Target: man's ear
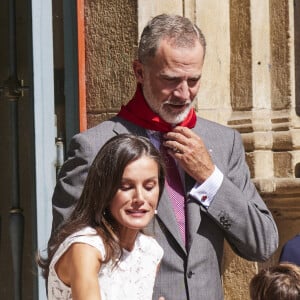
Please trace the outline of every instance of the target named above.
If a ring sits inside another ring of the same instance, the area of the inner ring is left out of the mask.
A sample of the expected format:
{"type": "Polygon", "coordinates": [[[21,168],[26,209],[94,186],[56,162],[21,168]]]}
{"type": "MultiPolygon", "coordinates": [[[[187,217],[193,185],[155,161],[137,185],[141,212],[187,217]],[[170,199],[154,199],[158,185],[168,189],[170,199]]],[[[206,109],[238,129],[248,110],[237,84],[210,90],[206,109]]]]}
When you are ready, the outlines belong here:
{"type": "Polygon", "coordinates": [[[134,60],[133,65],[133,69],[137,82],[143,84],[144,80],[144,65],[138,60],[134,60]]]}

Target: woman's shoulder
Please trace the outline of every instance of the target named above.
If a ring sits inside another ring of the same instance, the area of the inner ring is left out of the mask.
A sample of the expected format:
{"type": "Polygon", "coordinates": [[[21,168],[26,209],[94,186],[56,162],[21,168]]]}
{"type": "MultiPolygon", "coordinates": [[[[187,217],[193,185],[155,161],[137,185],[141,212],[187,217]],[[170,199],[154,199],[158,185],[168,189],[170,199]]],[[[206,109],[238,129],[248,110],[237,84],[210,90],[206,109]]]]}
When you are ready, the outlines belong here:
{"type": "Polygon", "coordinates": [[[95,247],[96,248],[103,254],[104,248],[103,240],[102,239],[98,233],[94,228],[87,226],[74,233],[68,237],[65,241],[68,244],[72,244],[77,242],[80,243],[85,243],[95,247]]]}
{"type": "Polygon", "coordinates": [[[61,244],[55,254],[53,258],[53,263],[59,259],[70,247],[72,245],[75,243],[82,243],[90,245],[94,247],[100,252],[101,256],[101,257],[105,257],[105,248],[102,239],[94,228],[87,226],[73,233],[66,238],[61,244]]]}
{"type": "Polygon", "coordinates": [[[97,235],[97,232],[95,228],[88,226],[84,227],[83,228],[78,230],[70,235],[67,239],[72,238],[70,239],[74,238],[87,235],[90,236],[90,235],[93,236],[97,235]]]}
{"type": "Polygon", "coordinates": [[[140,233],[139,233],[137,237],[136,243],[138,248],[139,248],[144,252],[146,253],[153,254],[159,258],[163,256],[163,249],[158,243],[154,237],[140,233]]]}

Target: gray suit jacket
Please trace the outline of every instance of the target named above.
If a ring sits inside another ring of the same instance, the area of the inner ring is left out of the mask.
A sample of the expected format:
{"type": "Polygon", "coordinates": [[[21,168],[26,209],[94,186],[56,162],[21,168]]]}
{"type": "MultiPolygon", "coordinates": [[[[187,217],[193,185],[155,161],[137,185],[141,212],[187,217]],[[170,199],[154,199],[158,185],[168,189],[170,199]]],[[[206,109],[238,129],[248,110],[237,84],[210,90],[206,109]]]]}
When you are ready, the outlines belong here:
{"type": "MultiPolygon", "coordinates": [[[[250,178],[249,171],[245,161],[245,155],[240,134],[236,131],[216,123],[198,117],[196,126],[193,130],[202,138],[211,155],[214,162],[224,175],[224,179],[221,186],[208,209],[204,208],[197,200],[187,196],[188,247],[183,245],[173,211],[166,191],[165,190],[159,203],[157,216],[148,228],[154,235],[164,250],[164,255],[155,284],[153,299],[157,300],[159,296],[164,296],[168,300],[218,300],[223,299],[223,294],[220,273],[223,250],[224,238],[228,241],[234,251],[243,258],[255,261],[263,261],[269,258],[278,247],[278,234],[276,226],[271,214],[257,192],[250,178]]],[[[115,117],[84,132],[74,136],[70,144],[67,160],[60,172],[58,181],[53,196],[53,231],[66,218],[70,215],[72,205],[79,198],[87,175],[88,169],[101,146],[110,138],[117,134],[130,132],[147,137],[146,130],[120,118],[115,117]]],[[[185,179],[186,195],[196,182],[186,174],[185,179]]]]}

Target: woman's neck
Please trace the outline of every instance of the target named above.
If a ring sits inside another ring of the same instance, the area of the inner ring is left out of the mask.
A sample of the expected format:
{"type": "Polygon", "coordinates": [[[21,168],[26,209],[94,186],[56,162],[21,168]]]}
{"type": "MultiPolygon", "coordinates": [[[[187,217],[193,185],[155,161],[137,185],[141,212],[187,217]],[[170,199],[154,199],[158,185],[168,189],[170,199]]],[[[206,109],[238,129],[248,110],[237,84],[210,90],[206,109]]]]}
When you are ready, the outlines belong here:
{"type": "Polygon", "coordinates": [[[127,251],[131,251],[133,250],[136,238],[139,231],[140,230],[135,230],[126,228],[118,232],[120,243],[121,247],[127,250],[127,251]]]}

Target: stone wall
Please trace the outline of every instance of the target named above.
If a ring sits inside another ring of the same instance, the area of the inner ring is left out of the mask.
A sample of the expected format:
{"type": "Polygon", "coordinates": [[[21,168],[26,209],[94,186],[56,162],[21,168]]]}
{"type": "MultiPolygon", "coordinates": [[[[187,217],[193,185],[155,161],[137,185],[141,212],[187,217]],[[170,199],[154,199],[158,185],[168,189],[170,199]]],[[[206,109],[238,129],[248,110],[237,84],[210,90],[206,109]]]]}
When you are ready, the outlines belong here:
{"type": "Polygon", "coordinates": [[[137,7],[135,2],[131,0],[117,0],[113,1],[105,0],[91,0],[85,1],[85,20],[86,50],[86,77],[88,128],[116,114],[122,104],[127,103],[128,99],[133,93],[135,89],[135,83],[134,75],[132,71],[132,61],[136,53],[138,37],[137,7]]]}

